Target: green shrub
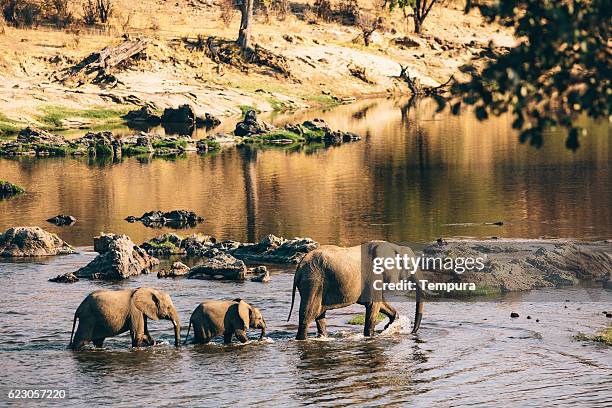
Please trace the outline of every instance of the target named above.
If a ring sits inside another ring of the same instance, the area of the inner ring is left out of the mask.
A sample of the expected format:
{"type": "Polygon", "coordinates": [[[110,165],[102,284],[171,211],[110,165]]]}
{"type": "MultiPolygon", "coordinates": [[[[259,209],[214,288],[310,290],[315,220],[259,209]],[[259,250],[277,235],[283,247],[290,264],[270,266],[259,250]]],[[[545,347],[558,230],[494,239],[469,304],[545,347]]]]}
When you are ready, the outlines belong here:
{"type": "MultiPolygon", "coordinates": [[[[350,319],[347,323],[353,325],[364,325],[365,323],[365,316],[366,315],[362,314],[361,315],[357,315],[350,319]]],[[[377,324],[385,320],[386,316],[382,313],[379,312],[376,319],[376,324],[377,324]]]]}

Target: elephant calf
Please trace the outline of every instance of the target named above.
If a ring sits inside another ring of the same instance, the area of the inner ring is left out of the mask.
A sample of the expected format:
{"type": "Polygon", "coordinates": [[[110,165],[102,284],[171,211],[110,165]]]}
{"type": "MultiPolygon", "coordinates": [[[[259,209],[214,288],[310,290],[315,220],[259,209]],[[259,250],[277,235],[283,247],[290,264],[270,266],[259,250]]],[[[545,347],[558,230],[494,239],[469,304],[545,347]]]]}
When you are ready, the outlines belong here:
{"type": "Polygon", "coordinates": [[[176,347],[180,345],[180,322],[177,312],[169,295],[153,288],[136,288],[138,289],[112,290],[97,290],[88,295],[81,303],[75,312],[69,348],[77,350],[92,341],[96,347],[102,347],[105,338],[121,334],[129,330],[133,347],[138,347],[154,345],[155,343],[148,331],[147,324],[147,318],[154,320],[163,319],[170,320],[174,327],[176,347]],[[77,318],[79,319],[79,324],[75,334],[74,330],[77,318]]]}
{"type": "Polygon", "coordinates": [[[207,343],[214,337],[223,334],[225,344],[230,344],[233,334],[240,342],[244,343],[248,341],[246,333],[250,327],[261,329],[260,341],[265,335],[266,327],[266,323],[259,309],[256,308],[241,299],[235,299],[230,301],[209,300],[199,304],[193,312],[191,316],[185,341],[186,342],[189,335],[189,331],[192,325],[194,329],[194,344],[207,343]]]}

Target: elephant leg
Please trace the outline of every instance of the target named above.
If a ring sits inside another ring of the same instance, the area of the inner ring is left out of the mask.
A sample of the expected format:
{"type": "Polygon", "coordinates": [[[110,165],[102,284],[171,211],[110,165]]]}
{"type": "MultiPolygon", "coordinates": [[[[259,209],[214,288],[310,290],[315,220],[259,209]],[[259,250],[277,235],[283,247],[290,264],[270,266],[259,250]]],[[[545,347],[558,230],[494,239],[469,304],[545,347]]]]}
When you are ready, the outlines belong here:
{"type": "Polygon", "coordinates": [[[383,301],[379,310],[389,318],[389,322],[385,325],[384,329],[387,329],[394,321],[398,319],[398,313],[395,308],[393,308],[390,304],[385,301],[383,301]]]}
{"type": "Polygon", "coordinates": [[[381,302],[373,302],[366,305],[366,311],[364,329],[364,336],[369,337],[374,336],[374,331],[376,324],[376,320],[381,307],[381,302]]]}
{"type": "Polygon", "coordinates": [[[298,332],[296,338],[298,340],[305,340],[308,335],[308,328],[312,322],[317,316],[321,314],[321,304],[322,288],[312,287],[308,297],[306,296],[300,300],[299,323],[298,332]]]}
{"type": "Polygon", "coordinates": [[[143,314],[140,313],[135,316],[131,316],[131,322],[130,333],[132,341],[132,347],[143,347],[149,345],[145,337],[144,327],[145,323],[143,314]]]}
{"type": "Polygon", "coordinates": [[[74,337],[71,347],[72,349],[77,350],[81,349],[84,345],[90,342],[93,336],[94,326],[91,322],[89,322],[85,319],[79,319],[79,324],[74,337]]]}
{"type": "Polygon", "coordinates": [[[98,348],[102,348],[105,340],[105,338],[98,338],[93,340],[93,344],[98,348]]]}
{"type": "Polygon", "coordinates": [[[325,311],[319,315],[315,320],[317,327],[318,337],[327,337],[326,322],[326,313],[325,311]]]}
{"type": "Polygon", "coordinates": [[[195,322],[193,323],[194,335],[194,342],[195,344],[199,344],[206,343],[205,338],[203,326],[200,324],[195,322]]]}
{"type": "Polygon", "coordinates": [[[149,346],[155,345],[155,341],[149,333],[148,330],[147,321],[147,317],[145,316],[143,317],[144,325],[144,340],[149,346]]]}
{"type": "Polygon", "coordinates": [[[243,330],[236,330],[234,333],[234,334],[238,340],[242,343],[244,343],[248,342],[248,338],[245,331],[243,330]]]}
{"type": "Polygon", "coordinates": [[[224,344],[228,345],[231,344],[232,334],[233,333],[224,333],[224,344]]]}

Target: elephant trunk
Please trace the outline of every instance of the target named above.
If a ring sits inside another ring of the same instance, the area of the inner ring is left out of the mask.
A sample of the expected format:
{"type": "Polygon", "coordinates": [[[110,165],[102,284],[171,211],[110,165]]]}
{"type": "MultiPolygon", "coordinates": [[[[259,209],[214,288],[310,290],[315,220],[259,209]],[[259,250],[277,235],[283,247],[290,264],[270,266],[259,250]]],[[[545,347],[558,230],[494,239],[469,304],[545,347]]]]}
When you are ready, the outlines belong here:
{"type": "Polygon", "coordinates": [[[261,326],[261,334],[259,338],[259,340],[262,340],[266,335],[266,325],[265,321],[264,321],[261,326]]]}
{"type": "Polygon", "coordinates": [[[420,288],[417,283],[416,296],[415,315],[413,328],[412,333],[417,333],[421,323],[423,312],[422,292],[421,288],[420,288]]]}
{"type": "Polygon", "coordinates": [[[180,321],[176,312],[175,311],[171,317],[171,320],[174,328],[175,336],[175,346],[178,347],[180,346],[180,333],[181,329],[180,325],[180,321]]]}

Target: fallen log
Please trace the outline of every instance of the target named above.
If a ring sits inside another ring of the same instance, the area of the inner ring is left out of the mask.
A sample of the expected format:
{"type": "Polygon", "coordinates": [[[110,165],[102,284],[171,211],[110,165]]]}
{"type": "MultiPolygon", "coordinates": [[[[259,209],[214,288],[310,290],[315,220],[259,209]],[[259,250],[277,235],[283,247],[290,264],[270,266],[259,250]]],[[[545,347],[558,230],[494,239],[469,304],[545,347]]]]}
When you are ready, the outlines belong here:
{"type": "Polygon", "coordinates": [[[77,86],[86,83],[106,83],[115,86],[120,82],[113,74],[118,69],[127,62],[145,51],[148,45],[148,40],[139,38],[133,40],[127,39],[122,43],[116,46],[110,46],[103,49],[101,51],[92,53],[75,66],[68,69],[68,71],[61,80],[61,82],[68,83],[76,83],[77,86]]]}
{"type": "Polygon", "coordinates": [[[397,78],[401,79],[403,81],[407,84],[414,96],[430,96],[439,95],[443,93],[447,90],[447,86],[455,79],[452,75],[445,83],[435,87],[422,85],[417,77],[411,78],[408,72],[408,66],[405,67],[400,64],[400,74],[397,78]]]}

